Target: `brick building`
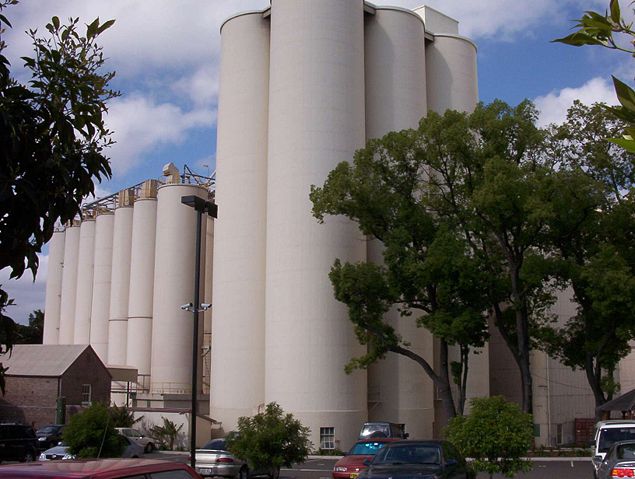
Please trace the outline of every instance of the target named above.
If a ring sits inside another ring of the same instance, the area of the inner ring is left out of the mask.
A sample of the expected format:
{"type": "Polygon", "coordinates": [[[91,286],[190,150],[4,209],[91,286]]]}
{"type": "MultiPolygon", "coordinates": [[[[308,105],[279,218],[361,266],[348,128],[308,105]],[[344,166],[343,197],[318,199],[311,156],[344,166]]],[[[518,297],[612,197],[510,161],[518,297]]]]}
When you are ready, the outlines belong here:
{"type": "Polygon", "coordinates": [[[11,354],[0,358],[3,365],[7,370],[5,374],[6,380],[6,393],[0,400],[0,422],[14,422],[26,424],[33,424],[36,428],[56,422],[56,402],[58,397],[64,397],[66,401],[66,418],[95,401],[109,403],[110,399],[111,376],[106,367],[89,345],[16,345],[11,354]]]}

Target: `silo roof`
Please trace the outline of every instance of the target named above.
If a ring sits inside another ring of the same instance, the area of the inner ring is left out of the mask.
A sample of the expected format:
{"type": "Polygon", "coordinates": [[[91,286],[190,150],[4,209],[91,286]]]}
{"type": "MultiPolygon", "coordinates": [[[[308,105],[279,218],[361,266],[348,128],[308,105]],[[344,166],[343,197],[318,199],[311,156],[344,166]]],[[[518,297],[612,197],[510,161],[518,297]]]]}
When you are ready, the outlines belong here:
{"type": "Polygon", "coordinates": [[[8,376],[24,376],[57,377],[61,376],[77,359],[90,346],[86,345],[52,345],[31,344],[27,345],[15,345],[11,353],[0,356],[0,362],[4,368],[8,368],[5,374],[8,376]]]}

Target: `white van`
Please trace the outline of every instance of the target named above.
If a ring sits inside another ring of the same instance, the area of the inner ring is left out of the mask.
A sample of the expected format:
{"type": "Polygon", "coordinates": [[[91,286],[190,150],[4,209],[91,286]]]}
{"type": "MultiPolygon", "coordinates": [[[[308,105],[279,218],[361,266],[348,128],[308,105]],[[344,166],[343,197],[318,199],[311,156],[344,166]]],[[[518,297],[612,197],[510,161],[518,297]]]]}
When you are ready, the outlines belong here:
{"type": "Polygon", "coordinates": [[[635,420],[607,420],[603,421],[599,421],[596,426],[593,443],[593,453],[592,460],[594,467],[594,477],[597,477],[596,473],[605,456],[609,449],[615,442],[629,440],[635,440],[635,420]]]}

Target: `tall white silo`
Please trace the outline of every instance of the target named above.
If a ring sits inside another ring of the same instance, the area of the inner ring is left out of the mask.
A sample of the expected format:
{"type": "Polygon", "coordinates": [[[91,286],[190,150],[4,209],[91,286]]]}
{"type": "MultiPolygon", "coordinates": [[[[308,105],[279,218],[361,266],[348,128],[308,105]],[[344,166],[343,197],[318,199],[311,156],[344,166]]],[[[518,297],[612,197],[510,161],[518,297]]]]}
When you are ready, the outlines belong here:
{"type": "Polygon", "coordinates": [[[45,314],[43,332],[43,344],[58,344],[59,334],[62,285],[64,257],[65,231],[55,231],[52,236],[49,242],[48,268],[47,275],[45,301],[45,314]]]}
{"type": "Polygon", "coordinates": [[[114,222],[114,214],[110,211],[98,211],[95,223],[95,239],[94,262],[93,294],[91,315],[90,344],[103,362],[108,363],[108,332],[110,305],[113,242],[114,222]]]}
{"type": "MultiPolygon", "coordinates": [[[[378,138],[391,131],[417,127],[419,120],[426,115],[425,31],[422,19],[411,11],[402,9],[377,7],[374,15],[367,15],[365,25],[365,41],[366,133],[367,139],[378,138]]],[[[404,424],[412,437],[432,437],[432,426],[434,419],[434,386],[419,364],[408,358],[389,353],[385,359],[374,364],[368,369],[369,407],[369,420],[385,420],[404,424]]],[[[416,328],[415,316],[402,319],[395,308],[389,312],[386,319],[394,326],[399,334],[411,343],[410,348],[433,364],[433,336],[424,328],[416,328]]],[[[367,245],[368,261],[383,263],[383,245],[377,240],[370,240],[367,245]]]]}
{"type": "Polygon", "coordinates": [[[79,222],[73,224],[66,227],[65,233],[64,256],[64,263],[62,281],[62,291],[60,308],[59,344],[74,344],[74,322],[76,295],[79,246],[80,242],[80,229],[79,222]]]}
{"type": "Polygon", "coordinates": [[[265,255],[266,231],[267,148],[269,77],[269,21],[262,18],[262,12],[238,16],[226,21],[221,30],[220,88],[217,139],[216,201],[220,207],[214,235],[212,354],[211,388],[210,397],[211,415],[227,428],[234,428],[238,417],[252,414],[264,400],[265,255]]]}
{"type": "Polygon", "coordinates": [[[312,442],[319,446],[321,428],[334,428],[335,440],[345,448],[354,441],[360,425],[367,417],[366,373],[359,371],[347,376],[343,368],[351,357],[364,352],[354,336],[346,307],[334,299],[328,274],[335,258],[356,263],[366,258],[365,242],[355,223],[341,217],[327,217],[322,225],[311,216],[310,185],[322,185],[330,171],[341,161],[351,161],[355,150],[365,145],[364,48],[364,6],[362,0],[273,0],[271,10],[268,176],[267,199],[265,402],[276,401],[312,429],[312,442]]]}
{"type": "Polygon", "coordinates": [[[112,255],[111,290],[109,310],[108,343],[108,364],[115,365],[125,365],[127,349],[127,326],[130,280],[131,243],[132,235],[134,191],[130,190],[123,190],[119,193],[114,216],[113,244],[112,255]]]}
{"type": "MultiPolygon", "coordinates": [[[[162,186],[158,189],[153,311],[151,366],[151,392],[183,394],[191,392],[193,320],[191,312],[183,310],[181,306],[193,302],[194,296],[196,213],[194,209],[181,203],[181,196],[196,195],[208,199],[207,190],[199,186],[184,184],[170,183],[162,186]]],[[[202,232],[207,225],[203,221],[202,232]]],[[[199,334],[199,344],[202,339],[199,334]]]]}
{"type": "Polygon", "coordinates": [[[203,312],[202,367],[201,372],[203,384],[203,394],[210,394],[211,377],[212,343],[211,345],[213,308],[214,303],[213,294],[213,254],[214,232],[214,221],[210,218],[208,218],[206,230],[205,247],[205,279],[203,296],[206,302],[211,303],[213,307],[203,312]]]}
{"type": "Polygon", "coordinates": [[[77,279],[75,312],[74,344],[89,344],[93,286],[94,264],[95,219],[91,217],[86,217],[82,222],[80,228],[80,241],[79,246],[77,279]]]}
{"type": "Polygon", "coordinates": [[[137,368],[142,384],[149,386],[146,380],[150,374],[152,331],[154,273],[157,205],[157,180],[147,180],[142,186],[134,206],[130,268],[130,291],[128,309],[127,351],[127,365],[137,368]]]}

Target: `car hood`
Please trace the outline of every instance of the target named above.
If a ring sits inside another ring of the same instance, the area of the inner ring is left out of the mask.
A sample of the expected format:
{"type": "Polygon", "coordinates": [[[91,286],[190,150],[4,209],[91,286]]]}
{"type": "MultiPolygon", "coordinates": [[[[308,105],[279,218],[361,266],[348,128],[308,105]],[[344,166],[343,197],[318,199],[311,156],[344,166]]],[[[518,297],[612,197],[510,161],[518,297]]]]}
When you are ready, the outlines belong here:
{"type": "Polygon", "coordinates": [[[364,474],[364,478],[373,479],[382,479],[386,478],[397,479],[411,478],[424,479],[430,477],[432,477],[441,470],[440,465],[428,464],[389,464],[385,465],[377,465],[369,467],[364,474]]]}
{"type": "Polygon", "coordinates": [[[349,467],[354,466],[360,466],[367,467],[363,464],[365,460],[369,460],[374,457],[371,455],[347,455],[338,460],[335,466],[345,466],[349,467]]]}

